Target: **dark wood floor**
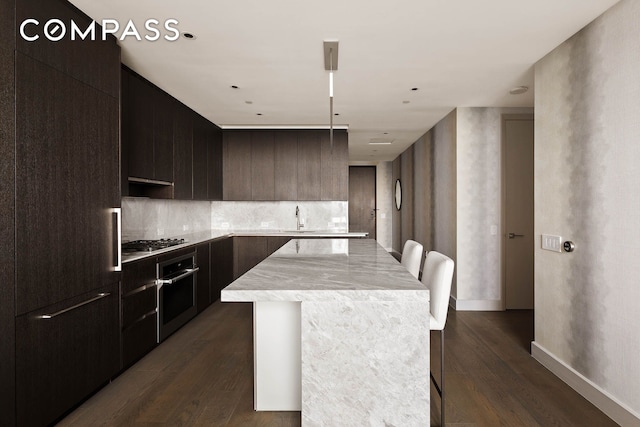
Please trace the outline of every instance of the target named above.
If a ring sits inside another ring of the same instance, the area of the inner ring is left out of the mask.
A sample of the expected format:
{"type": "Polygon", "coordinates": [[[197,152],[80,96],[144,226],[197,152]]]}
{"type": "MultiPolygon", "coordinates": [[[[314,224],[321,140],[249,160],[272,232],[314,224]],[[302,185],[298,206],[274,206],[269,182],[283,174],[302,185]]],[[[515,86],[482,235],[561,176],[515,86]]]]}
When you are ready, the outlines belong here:
{"type": "MultiPolygon", "coordinates": [[[[252,312],[250,304],[217,302],[59,423],[62,426],[300,426],[300,415],[296,412],[253,412],[252,407],[253,366],[252,361],[252,312]]],[[[533,334],[532,311],[486,312],[457,312],[450,310],[446,333],[447,426],[613,426],[617,425],[532,358],[529,349],[533,334]]],[[[431,425],[439,425],[439,398],[432,387],[431,425]]],[[[438,373],[439,338],[433,334],[432,368],[438,373]]]]}

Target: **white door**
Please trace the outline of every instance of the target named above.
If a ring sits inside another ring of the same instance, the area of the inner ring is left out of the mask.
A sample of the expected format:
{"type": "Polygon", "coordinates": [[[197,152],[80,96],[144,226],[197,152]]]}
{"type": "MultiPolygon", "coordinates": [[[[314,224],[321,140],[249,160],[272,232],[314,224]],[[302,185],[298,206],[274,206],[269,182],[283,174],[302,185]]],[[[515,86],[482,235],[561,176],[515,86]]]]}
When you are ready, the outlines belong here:
{"type": "Polygon", "coordinates": [[[534,181],[533,171],[534,141],[534,123],[532,115],[503,115],[503,148],[504,224],[503,268],[504,273],[505,309],[532,309],[534,292],[534,181]]]}

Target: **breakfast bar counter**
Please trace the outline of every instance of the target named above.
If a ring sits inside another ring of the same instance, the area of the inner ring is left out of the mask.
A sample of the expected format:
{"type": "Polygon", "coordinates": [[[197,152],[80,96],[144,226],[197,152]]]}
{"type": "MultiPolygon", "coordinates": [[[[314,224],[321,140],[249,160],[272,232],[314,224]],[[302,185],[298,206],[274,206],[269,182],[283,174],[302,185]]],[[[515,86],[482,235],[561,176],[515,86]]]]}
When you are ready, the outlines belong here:
{"type": "Polygon", "coordinates": [[[408,426],[429,425],[429,291],[373,239],[294,239],[224,289],[221,298],[223,302],[254,302],[254,406],[256,410],[301,410],[302,426],[336,425],[387,425],[408,426]]]}

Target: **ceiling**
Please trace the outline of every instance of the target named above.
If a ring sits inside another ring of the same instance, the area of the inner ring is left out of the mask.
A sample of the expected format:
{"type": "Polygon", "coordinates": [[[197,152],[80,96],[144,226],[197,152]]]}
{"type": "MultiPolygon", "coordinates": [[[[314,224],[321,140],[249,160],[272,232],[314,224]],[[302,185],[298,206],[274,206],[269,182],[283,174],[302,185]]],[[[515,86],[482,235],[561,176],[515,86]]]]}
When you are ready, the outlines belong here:
{"type": "Polygon", "coordinates": [[[533,64],[614,4],[618,0],[397,0],[328,0],[313,2],[298,0],[192,0],[179,2],[174,0],[70,0],[94,20],[115,19],[122,25],[118,37],[130,19],[142,37],[142,42],[130,35],[121,41],[123,63],[221,127],[329,127],[329,72],[324,69],[323,40],[339,40],[338,68],[334,78],[334,127],[348,127],[350,162],[370,162],[392,160],[420,137],[455,107],[512,107],[533,106],[533,64]],[[193,39],[182,37],[172,42],[161,38],[155,41],[145,40],[145,21],[153,17],[161,23],[176,18],[178,31],[195,35],[193,39]],[[531,89],[522,95],[510,95],[509,90],[517,86],[527,86],[531,89]],[[392,143],[388,145],[370,145],[371,141],[392,143]]]}

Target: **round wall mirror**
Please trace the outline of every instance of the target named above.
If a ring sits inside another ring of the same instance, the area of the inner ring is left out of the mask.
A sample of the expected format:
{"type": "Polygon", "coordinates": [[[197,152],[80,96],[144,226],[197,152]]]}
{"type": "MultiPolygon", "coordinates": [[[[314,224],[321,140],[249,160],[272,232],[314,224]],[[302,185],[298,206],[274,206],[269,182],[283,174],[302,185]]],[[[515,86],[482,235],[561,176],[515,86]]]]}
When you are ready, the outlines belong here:
{"type": "Polygon", "coordinates": [[[395,183],[395,203],[397,210],[401,210],[402,198],[402,190],[401,183],[400,179],[397,179],[395,183]]]}

